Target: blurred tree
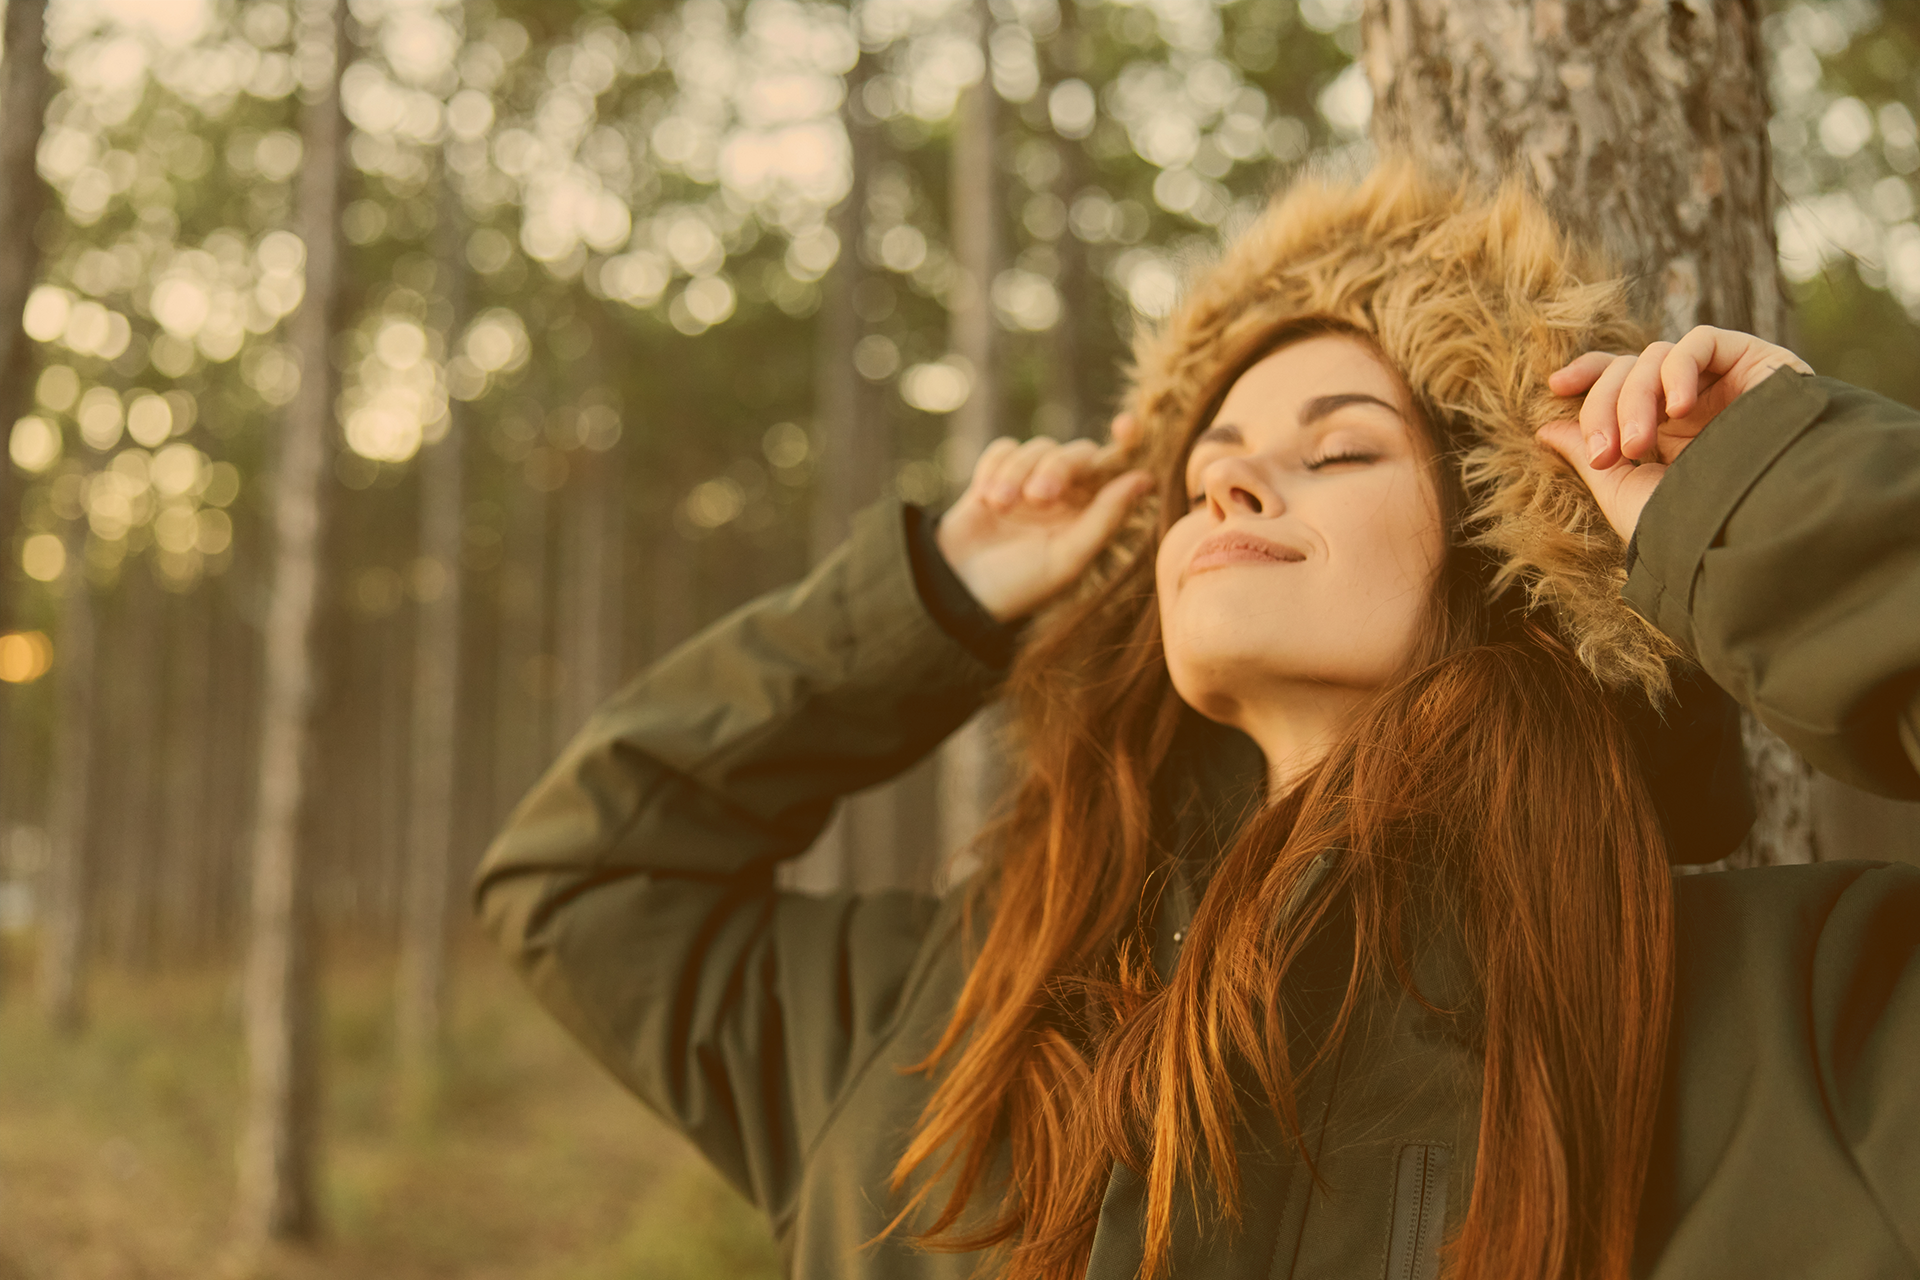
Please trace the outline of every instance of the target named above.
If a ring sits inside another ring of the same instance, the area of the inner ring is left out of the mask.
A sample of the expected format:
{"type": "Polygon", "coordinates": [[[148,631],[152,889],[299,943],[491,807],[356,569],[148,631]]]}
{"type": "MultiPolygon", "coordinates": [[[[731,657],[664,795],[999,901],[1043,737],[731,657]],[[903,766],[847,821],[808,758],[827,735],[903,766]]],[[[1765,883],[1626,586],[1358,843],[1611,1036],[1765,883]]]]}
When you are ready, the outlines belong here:
{"type": "MultiPolygon", "coordinates": [[[[846,73],[839,116],[847,145],[847,190],[829,216],[828,225],[839,248],[821,283],[821,305],[815,321],[814,453],[819,474],[813,492],[810,528],[812,557],[817,563],[847,538],[853,516],[887,489],[895,460],[895,443],[888,416],[861,372],[863,329],[861,302],[875,284],[862,244],[874,170],[882,159],[885,139],[863,98],[879,67],[879,54],[857,48],[853,67],[846,73]]],[[[812,848],[782,873],[786,884],[797,890],[822,893],[890,879],[888,865],[861,866],[886,860],[898,847],[896,792],[890,785],[844,800],[812,848]]],[[[861,24],[859,7],[849,6],[848,26],[856,36],[861,24]]]]}
{"type": "MultiPolygon", "coordinates": [[[[1779,285],[1759,0],[1727,0],[1650,12],[1631,2],[1545,7],[1515,0],[1460,0],[1442,12],[1405,0],[1367,0],[1364,62],[1375,93],[1374,132],[1381,141],[1493,185],[1516,171],[1532,180],[1567,226],[1607,247],[1638,287],[1642,308],[1660,317],[1662,337],[1674,340],[1699,323],[1745,330],[1777,342],[1785,337],[1785,301],[1779,285]]],[[[1761,865],[1814,859],[1812,769],[1749,714],[1744,729],[1759,818],[1741,858],[1761,865]]]]}
{"type": "MultiPolygon", "coordinates": [[[[402,1108],[416,1118],[429,1114],[438,1091],[439,1052],[445,1024],[447,924],[450,868],[459,772],[458,746],[459,700],[463,680],[461,563],[467,408],[458,401],[449,401],[443,438],[422,448],[418,469],[420,489],[413,648],[405,866],[396,1005],[396,1046],[402,1108]]],[[[442,348],[451,349],[468,319],[464,219],[456,189],[443,173],[437,224],[437,274],[446,302],[442,348]]]]}
{"type": "MultiPolygon", "coordinates": [[[[990,73],[995,18],[988,0],[971,0],[971,16],[982,72],[980,78],[962,92],[954,120],[949,183],[950,233],[956,271],[949,291],[951,370],[948,375],[959,383],[943,449],[943,463],[962,485],[990,439],[1004,432],[1004,348],[992,296],[1006,266],[1006,188],[1002,169],[1007,139],[1003,136],[1001,98],[990,73]]],[[[944,857],[960,856],[985,824],[998,784],[996,729],[1000,719],[990,709],[975,716],[941,746],[938,796],[944,857]]]]}
{"type": "Polygon", "coordinates": [[[310,896],[303,820],[311,802],[316,616],[335,392],[332,349],[343,282],[339,235],[345,132],[339,90],[348,54],[346,0],[303,0],[296,54],[304,82],[301,129],[304,157],[295,216],[306,251],[306,295],[290,327],[301,377],[279,432],[273,492],[274,560],[263,637],[265,658],[253,856],[252,934],[246,974],[246,1022],[249,1074],[238,1169],[237,1234],[246,1245],[313,1238],[319,1227],[315,1180],[315,1116],[318,1063],[313,1047],[317,1013],[310,896]]]}
{"type": "Polygon", "coordinates": [[[85,989],[90,937],[90,872],[94,806],[93,775],[94,686],[98,675],[94,658],[95,625],[93,591],[87,579],[85,552],[88,536],[86,523],[74,520],[67,529],[64,546],[60,626],[61,650],[56,666],[58,704],[48,825],[50,861],[45,883],[43,936],[38,975],[42,1006],[53,1026],[66,1033],[78,1032],[85,1020],[85,989]]]}
{"type": "MultiPolygon", "coordinates": [[[[37,170],[35,157],[56,83],[46,57],[45,0],[7,0],[4,22],[4,53],[0,57],[0,243],[10,247],[0,258],[0,425],[9,426],[30,406],[34,372],[33,350],[22,323],[24,306],[40,271],[40,222],[48,204],[49,190],[37,170]]],[[[0,466],[0,550],[11,561],[20,518],[22,479],[11,466],[0,466]]],[[[0,590],[0,632],[12,629],[17,605],[10,591],[0,590]]]]}

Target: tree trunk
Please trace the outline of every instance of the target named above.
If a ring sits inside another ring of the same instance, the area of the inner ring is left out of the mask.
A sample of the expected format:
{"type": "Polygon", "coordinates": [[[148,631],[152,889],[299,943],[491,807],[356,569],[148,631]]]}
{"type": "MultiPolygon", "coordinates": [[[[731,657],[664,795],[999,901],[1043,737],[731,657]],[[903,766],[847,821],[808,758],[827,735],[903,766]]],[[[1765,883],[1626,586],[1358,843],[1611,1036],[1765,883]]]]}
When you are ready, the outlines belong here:
{"type": "MultiPolygon", "coordinates": [[[[446,434],[423,451],[419,463],[420,502],[418,540],[420,563],[413,642],[410,767],[396,1008],[396,1044],[402,1110],[413,1120],[428,1116],[436,1096],[445,1012],[449,872],[459,760],[457,748],[461,681],[461,571],[465,403],[449,398],[446,434]]],[[[459,198],[443,165],[437,252],[450,310],[444,346],[451,351],[466,323],[464,229],[459,198]]]]}
{"type": "MultiPolygon", "coordinates": [[[[1104,423],[1096,421],[1098,394],[1089,394],[1088,371],[1094,367],[1089,333],[1105,307],[1104,292],[1092,269],[1085,244],[1067,227],[1061,228],[1053,247],[1057,255],[1056,286],[1060,303],[1060,316],[1047,336],[1042,422],[1050,434],[1064,439],[1105,436],[1104,423]]],[[[1059,30],[1045,43],[1054,85],[1077,76],[1083,69],[1083,42],[1078,5],[1061,5],[1059,30]]],[[[1069,211],[1078,193],[1092,181],[1091,165],[1084,145],[1065,139],[1053,141],[1059,167],[1051,191],[1069,211]]]]}
{"type": "Polygon", "coordinates": [[[172,596],[168,608],[164,776],[161,844],[166,874],[162,879],[161,931],[170,958],[205,958],[206,926],[216,915],[212,892],[226,866],[209,816],[215,806],[209,783],[213,724],[209,709],[212,591],[203,583],[190,593],[172,596]]]}
{"type": "MultiPolygon", "coordinates": [[[[967,475],[987,443],[1001,430],[1000,344],[990,294],[1005,257],[1004,185],[995,153],[1002,111],[988,72],[983,78],[963,93],[953,145],[951,172],[951,236],[959,275],[950,302],[950,349],[971,367],[971,394],[950,419],[946,459],[959,478],[967,475]]],[[[939,786],[942,857],[949,861],[964,855],[985,822],[995,788],[994,714],[989,707],[949,739],[940,753],[939,786]]],[[[987,0],[973,0],[982,57],[987,58],[992,19],[987,0]]]]}
{"type": "MultiPolygon", "coordinates": [[[[24,305],[38,274],[40,255],[35,233],[49,200],[49,191],[36,169],[37,148],[55,86],[47,61],[44,27],[46,0],[8,0],[4,21],[4,53],[0,55],[0,243],[9,247],[0,257],[0,432],[7,431],[29,406],[33,381],[34,349],[21,324],[24,305]]],[[[19,527],[24,480],[9,463],[0,462],[0,563],[17,564],[15,541],[19,527]]],[[[13,686],[0,687],[0,814],[13,811],[9,798],[16,772],[4,757],[14,736],[7,727],[19,695],[13,686]]],[[[17,612],[12,587],[0,584],[0,632],[12,630],[17,612]]]]}
{"type": "MultiPolygon", "coordinates": [[[[1417,155],[1443,172],[1464,172],[1490,185],[1513,173],[1528,179],[1573,232],[1604,244],[1638,287],[1637,302],[1671,340],[1699,323],[1741,329],[1778,342],[1787,314],[1777,272],[1764,55],[1759,0],[1702,0],[1650,6],[1635,0],[1448,0],[1367,0],[1363,16],[1364,64],[1375,95],[1373,130],[1377,141],[1417,155]]],[[[1748,715],[1745,735],[1759,818],[1739,863],[1813,861],[1812,774],[1807,764],[1748,715]]]]}
{"type": "Polygon", "coordinates": [[[85,1022],[85,973],[90,931],[88,927],[90,818],[95,667],[94,604],[85,566],[87,526],[83,519],[74,521],[65,538],[67,554],[56,656],[56,709],[48,826],[50,858],[44,887],[43,936],[39,978],[41,1000],[49,1021],[62,1033],[76,1033],[85,1022]]]}
{"type": "MultiPolygon", "coordinates": [[[[571,451],[569,499],[563,510],[564,542],[557,604],[562,622],[554,639],[565,680],[556,714],[561,739],[570,739],[604,699],[612,693],[619,677],[619,621],[624,611],[623,542],[623,510],[618,488],[620,472],[618,455],[584,445],[571,451]]],[[[601,385],[597,377],[588,385],[601,385]]]]}
{"type": "MultiPolygon", "coordinates": [[[[40,255],[35,232],[49,201],[49,190],[37,171],[36,154],[55,83],[46,58],[45,25],[46,0],[8,0],[4,20],[4,57],[0,64],[0,244],[7,248],[0,256],[0,429],[8,429],[29,407],[33,384],[34,347],[22,328],[23,306],[38,276],[40,255]]],[[[0,558],[14,564],[14,541],[19,527],[23,480],[10,465],[0,465],[0,558]]],[[[12,630],[16,606],[9,591],[0,591],[0,631],[12,630]]]]}
{"type": "Polygon", "coordinates": [[[495,793],[507,806],[518,802],[548,758],[543,677],[547,630],[548,494],[528,481],[525,474],[508,476],[508,505],[504,560],[495,584],[498,610],[495,740],[495,793]]]}
{"type": "MultiPolygon", "coordinates": [[[[854,515],[884,491],[893,459],[892,432],[874,393],[855,366],[854,351],[863,334],[855,297],[871,276],[860,254],[871,177],[884,145],[879,126],[865,107],[864,91],[879,69],[879,58],[864,50],[846,77],[842,118],[849,145],[850,189],[831,215],[840,254],[826,279],[816,335],[814,420],[816,468],[811,515],[811,558],[817,563],[847,539],[854,515]]],[[[842,801],[828,826],[807,853],[780,868],[783,886],[806,892],[825,893],[857,886],[873,888],[890,879],[890,864],[897,851],[892,788],[882,787],[842,801]]]]}
{"type": "Polygon", "coordinates": [[[163,798],[159,789],[164,668],[162,647],[154,639],[163,634],[161,590],[145,564],[125,565],[120,582],[118,637],[110,637],[99,694],[113,705],[111,749],[102,761],[110,770],[105,794],[114,796],[108,849],[104,850],[102,876],[110,880],[109,912],[102,912],[102,953],[129,970],[149,968],[156,957],[159,897],[164,880],[159,815],[163,798]]]}
{"type": "Polygon", "coordinates": [[[274,558],[264,630],[264,665],[252,868],[252,933],[246,973],[245,1016],[249,1074],[238,1165],[237,1233],[244,1245],[311,1239],[319,1227],[314,1181],[318,1061],[311,913],[302,826],[313,760],[314,644],[335,381],[329,349],[343,280],[338,233],[344,130],[338,88],[346,53],[346,0],[311,0],[301,6],[303,65],[325,68],[324,78],[307,86],[301,119],[305,161],[298,188],[297,226],[306,246],[307,297],[290,323],[289,337],[299,356],[303,380],[282,421],[273,491],[274,558]]]}

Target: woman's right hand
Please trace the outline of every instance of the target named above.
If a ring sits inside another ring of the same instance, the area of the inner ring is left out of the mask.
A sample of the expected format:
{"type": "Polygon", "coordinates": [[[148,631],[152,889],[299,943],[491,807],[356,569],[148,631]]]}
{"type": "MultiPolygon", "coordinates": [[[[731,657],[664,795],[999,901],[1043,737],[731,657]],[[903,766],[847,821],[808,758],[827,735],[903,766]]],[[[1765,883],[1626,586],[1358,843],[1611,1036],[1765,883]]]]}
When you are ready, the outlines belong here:
{"type": "Polygon", "coordinates": [[[940,520],[935,538],[940,551],[961,582],[989,614],[1000,622],[1014,622],[1029,615],[1076,579],[1116,531],[1137,499],[1153,487],[1146,471],[1130,470],[1103,481],[1136,433],[1132,420],[1124,415],[1114,422],[1112,443],[1102,446],[1088,440],[1063,442],[1040,436],[1021,444],[1009,438],[996,439],[982,453],[965,492],[940,520]]]}

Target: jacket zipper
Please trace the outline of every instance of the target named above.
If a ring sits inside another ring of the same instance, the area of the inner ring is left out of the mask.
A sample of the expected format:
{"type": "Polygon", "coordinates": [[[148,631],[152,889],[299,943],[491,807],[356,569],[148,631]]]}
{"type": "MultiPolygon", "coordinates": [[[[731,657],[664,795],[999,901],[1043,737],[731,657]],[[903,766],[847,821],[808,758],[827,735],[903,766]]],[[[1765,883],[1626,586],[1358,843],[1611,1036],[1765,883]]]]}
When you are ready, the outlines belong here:
{"type": "Polygon", "coordinates": [[[1395,1177],[1392,1223],[1384,1280],[1435,1280],[1438,1274],[1438,1250],[1444,1223],[1447,1193],[1446,1175],[1452,1153],[1446,1144],[1420,1143],[1401,1146],[1395,1177]]]}

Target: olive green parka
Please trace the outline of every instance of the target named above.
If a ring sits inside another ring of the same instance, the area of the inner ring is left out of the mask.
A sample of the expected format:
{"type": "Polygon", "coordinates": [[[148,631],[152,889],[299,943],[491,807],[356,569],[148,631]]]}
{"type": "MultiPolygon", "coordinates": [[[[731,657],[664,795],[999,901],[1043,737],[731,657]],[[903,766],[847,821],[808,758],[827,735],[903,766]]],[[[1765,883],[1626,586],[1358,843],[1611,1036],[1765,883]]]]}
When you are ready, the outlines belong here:
{"type": "MultiPolygon", "coordinates": [[[[850,542],[801,583],[747,604],[652,667],[600,709],[517,809],[489,851],[475,883],[479,911],[540,1000],[621,1083],[693,1144],[764,1211],[797,1280],[962,1280],[993,1260],[919,1251],[901,1233],[873,1243],[900,1204],[887,1183],[933,1082],[902,1069],[924,1058],[946,1024],[965,976],[957,894],[803,895],[776,888],[775,866],[809,847],[840,798],[899,773],[932,750],[992,694],[1006,654],[940,598],[952,589],[908,512],[885,506],[866,512],[850,542]]],[[[1659,1280],[1920,1276],[1920,869],[1853,862],[1676,877],[1678,978],[1660,1130],[1642,1213],[1637,1270],[1659,1280]]],[[[1655,491],[1630,552],[1624,602],[1825,772],[1891,796],[1920,797],[1920,414],[1842,383],[1782,371],[1732,404],[1687,450],[1655,491]]],[[[1430,1277],[1470,1198],[1482,1068],[1471,1035],[1432,1010],[1465,993],[1461,957],[1432,952],[1414,976],[1431,1003],[1391,998],[1301,1090],[1301,1112],[1320,1177],[1314,1180],[1276,1124],[1254,1121],[1243,1143],[1243,1226],[1234,1233],[1180,1224],[1170,1270],[1176,1280],[1430,1277]]],[[[1131,1280],[1139,1266],[1143,1187],[1124,1166],[1112,1176],[1087,1274],[1097,1280],[1131,1280]]],[[[1159,965],[1174,966],[1195,898],[1180,879],[1153,921],[1159,965]]]]}

